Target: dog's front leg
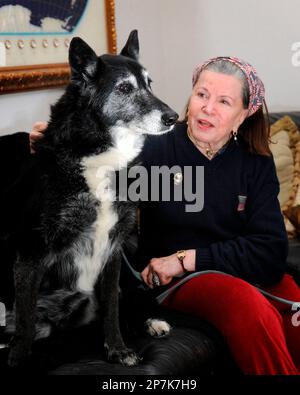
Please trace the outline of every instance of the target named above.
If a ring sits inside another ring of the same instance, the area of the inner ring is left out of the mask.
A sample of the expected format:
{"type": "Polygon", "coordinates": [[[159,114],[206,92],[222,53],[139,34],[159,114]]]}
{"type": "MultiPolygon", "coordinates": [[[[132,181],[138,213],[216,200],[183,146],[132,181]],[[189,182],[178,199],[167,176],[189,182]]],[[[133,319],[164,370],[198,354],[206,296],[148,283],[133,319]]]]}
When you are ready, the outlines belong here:
{"type": "Polygon", "coordinates": [[[106,265],[102,278],[100,288],[101,302],[101,306],[103,313],[103,325],[105,342],[104,345],[107,352],[108,360],[113,362],[117,362],[129,366],[138,365],[139,359],[136,353],[132,350],[126,347],[120,331],[119,314],[119,281],[121,262],[121,255],[115,253],[109,260],[106,265]]]}
{"type": "Polygon", "coordinates": [[[39,275],[33,262],[26,262],[18,260],[15,265],[14,270],[15,294],[15,335],[11,343],[11,347],[8,359],[9,366],[14,367],[21,365],[30,354],[35,332],[35,316],[37,296],[39,284],[39,275]]]}

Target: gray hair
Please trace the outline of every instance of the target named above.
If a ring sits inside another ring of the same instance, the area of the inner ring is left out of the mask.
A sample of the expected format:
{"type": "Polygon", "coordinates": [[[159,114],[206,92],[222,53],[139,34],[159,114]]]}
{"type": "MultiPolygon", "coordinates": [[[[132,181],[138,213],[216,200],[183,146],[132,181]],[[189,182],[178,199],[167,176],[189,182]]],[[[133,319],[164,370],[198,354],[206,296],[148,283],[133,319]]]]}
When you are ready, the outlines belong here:
{"type": "Polygon", "coordinates": [[[233,63],[222,59],[223,60],[217,60],[208,64],[203,70],[207,70],[216,72],[236,77],[238,79],[242,82],[242,99],[244,108],[247,109],[249,104],[249,100],[250,96],[248,82],[246,78],[246,77],[241,69],[233,63]]]}

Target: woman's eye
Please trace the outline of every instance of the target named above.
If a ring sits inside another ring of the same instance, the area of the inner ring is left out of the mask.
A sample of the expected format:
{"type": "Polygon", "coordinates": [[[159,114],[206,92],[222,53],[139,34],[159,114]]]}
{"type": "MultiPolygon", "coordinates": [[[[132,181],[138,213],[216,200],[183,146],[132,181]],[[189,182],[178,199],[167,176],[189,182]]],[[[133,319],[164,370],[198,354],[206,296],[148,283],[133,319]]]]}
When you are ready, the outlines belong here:
{"type": "Polygon", "coordinates": [[[224,100],[222,100],[221,103],[226,105],[230,105],[230,103],[228,101],[224,100]]]}
{"type": "Polygon", "coordinates": [[[205,94],[201,92],[200,93],[199,91],[198,96],[202,98],[205,97],[205,94]]]}
{"type": "Polygon", "coordinates": [[[124,82],[120,84],[116,87],[118,91],[124,94],[126,94],[130,93],[133,89],[133,88],[132,84],[125,82],[124,82]]]}

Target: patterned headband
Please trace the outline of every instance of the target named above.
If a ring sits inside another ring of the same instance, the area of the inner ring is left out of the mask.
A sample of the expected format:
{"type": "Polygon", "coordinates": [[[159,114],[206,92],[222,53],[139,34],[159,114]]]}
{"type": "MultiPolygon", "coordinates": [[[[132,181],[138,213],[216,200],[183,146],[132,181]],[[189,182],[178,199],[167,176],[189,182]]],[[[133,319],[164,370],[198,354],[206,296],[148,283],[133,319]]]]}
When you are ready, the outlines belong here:
{"type": "Polygon", "coordinates": [[[196,67],[193,73],[193,80],[192,78],[193,88],[196,83],[202,70],[205,69],[208,64],[213,63],[220,60],[224,60],[232,63],[236,65],[244,74],[247,80],[249,89],[249,100],[248,113],[247,118],[253,114],[262,106],[265,94],[264,84],[258,76],[255,68],[248,63],[238,58],[234,57],[217,57],[210,59],[203,64],[196,67]]]}

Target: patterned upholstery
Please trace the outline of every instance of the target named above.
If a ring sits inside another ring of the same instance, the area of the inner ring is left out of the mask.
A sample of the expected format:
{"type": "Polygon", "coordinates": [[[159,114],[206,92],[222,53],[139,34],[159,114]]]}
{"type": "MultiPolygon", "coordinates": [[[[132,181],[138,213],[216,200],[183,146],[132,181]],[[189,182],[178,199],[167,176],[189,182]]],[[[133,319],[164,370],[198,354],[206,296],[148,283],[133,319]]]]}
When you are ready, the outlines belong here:
{"type": "MultiPolygon", "coordinates": [[[[293,275],[299,286],[300,286],[300,241],[299,237],[289,241],[289,252],[287,261],[288,267],[288,271],[293,275]]],[[[271,124],[286,115],[290,116],[297,125],[300,131],[300,111],[296,111],[294,112],[282,112],[270,113],[271,124]]]]}

